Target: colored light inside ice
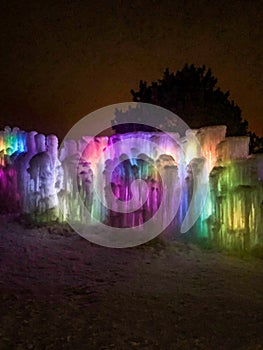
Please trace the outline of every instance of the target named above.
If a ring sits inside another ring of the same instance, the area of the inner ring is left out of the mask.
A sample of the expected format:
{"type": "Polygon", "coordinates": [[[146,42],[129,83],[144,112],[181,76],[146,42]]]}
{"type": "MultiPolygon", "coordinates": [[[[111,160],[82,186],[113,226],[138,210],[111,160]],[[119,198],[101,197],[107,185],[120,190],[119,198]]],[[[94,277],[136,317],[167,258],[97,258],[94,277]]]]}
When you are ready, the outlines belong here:
{"type": "Polygon", "coordinates": [[[195,180],[201,184],[209,181],[210,189],[205,206],[195,227],[197,237],[203,238],[208,237],[224,247],[235,247],[249,249],[250,245],[260,244],[263,240],[262,236],[263,214],[262,208],[263,196],[262,180],[263,176],[263,156],[248,157],[248,140],[244,138],[225,138],[225,127],[208,127],[195,131],[182,140],[183,148],[178,144],[175,148],[166,136],[158,133],[137,133],[129,140],[130,135],[114,135],[110,137],[98,137],[94,139],[87,136],[78,144],[70,141],[61,152],[59,161],[56,149],[48,149],[48,143],[52,146],[52,137],[47,138],[43,135],[28,134],[16,128],[12,129],[8,128],[0,132],[0,210],[11,210],[18,209],[30,214],[40,213],[45,221],[51,218],[44,214],[49,205],[57,205],[58,200],[64,209],[64,216],[58,218],[63,221],[69,216],[77,220],[85,220],[85,214],[79,205],[77,196],[78,192],[94,219],[116,227],[134,227],[147,221],[158,209],[162,200],[167,201],[165,216],[168,211],[172,211],[180,199],[179,211],[175,214],[174,233],[185,218],[193,192],[193,174],[191,166],[195,167],[201,175],[195,180]],[[118,213],[118,205],[133,200],[132,181],[140,179],[148,185],[142,189],[137,199],[142,201],[145,190],[149,195],[141,207],[133,213],[128,212],[124,214],[118,213]],[[192,139],[193,135],[198,136],[205,158],[205,162],[192,139]],[[103,206],[94,193],[94,187],[98,188],[108,206],[103,206]],[[78,171],[77,183],[70,175],[72,168],[78,171]],[[143,151],[135,143],[137,137],[145,146],[143,151]],[[156,148],[146,144],[150,140],[156,141],[156,148]],[[177,180],[181,190],[180,195],[175,189],[177,180]],[[41,142],[38,152],[36,141],[41,142]],[[169,185],[161,181],[162,175],[169,185]],[[168,188],[167,195],[163,195],[168,188]],[[111,147],[119,143],[117,147],[111,147]],[[110,194],[114,194],[115,200],[110,194]]]}

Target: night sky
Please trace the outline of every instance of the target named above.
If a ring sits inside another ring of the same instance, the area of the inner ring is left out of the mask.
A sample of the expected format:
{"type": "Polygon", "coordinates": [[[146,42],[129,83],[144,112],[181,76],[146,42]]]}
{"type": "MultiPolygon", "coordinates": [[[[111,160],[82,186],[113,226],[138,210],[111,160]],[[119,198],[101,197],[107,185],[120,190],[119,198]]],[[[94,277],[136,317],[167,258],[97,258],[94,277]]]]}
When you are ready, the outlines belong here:
{"type": "Polygon", "coordinates": [[[1,62],[0,128],[6,125],[21,127],[26,130],[34,129],[46,133],[56,133],[61,137],[83,116],[101,107],[118,102],[131,101],[130,89],[137,89],[139,80],[154,81],[162,77],[163,71],[168,66],[172,72],[182,68],[185,63],[200,65],[206,64],[218,79],[218,85],[225,91],[230,89],[230,96],[242,109],[243,117],[249,121],[250,129],[263,137],[262,58],[263,46],[262,1],[213,1],[209,0],[195,1],[89,1],[51,1],[2,1],[0,28],[1,62]]]}

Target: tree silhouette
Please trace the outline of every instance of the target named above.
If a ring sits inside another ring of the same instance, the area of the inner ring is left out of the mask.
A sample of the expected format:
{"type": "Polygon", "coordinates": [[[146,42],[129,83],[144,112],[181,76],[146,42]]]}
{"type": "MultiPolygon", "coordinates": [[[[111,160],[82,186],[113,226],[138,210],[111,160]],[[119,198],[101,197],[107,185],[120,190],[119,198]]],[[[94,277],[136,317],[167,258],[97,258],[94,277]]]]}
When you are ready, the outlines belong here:
{"type": "Polygon", "coordinates": [[[250,146],[249,144],[250,152],[253,153],[263,153],[263,137],[261,137],[257,136],[254,132],[249,132],[250,140],[250,146]]]}
{"type": "MultiPolygon", "coordinates": [[[[170,73],[168,68],[164,71],[163,78],[148,85],[146,81],[140,81],[138,91],[131,90],[133,101],[150,103],[161,106],[173,112],[183,119],[191,128],[199,128],[204,126],[217,125],[227,125],[227,136],[239,136],[248,135],[248,125],[247,121],[242,119],[241,110],[233,101],[229,100],[229,91],[223,93],[220,88],[216,87],[217,80],[212,74],[211,69],[206,69],[205,65],[198,67],[186,64],[183,68],[175,73],[170,73]]],[[[126,126],[122,125],[114,125],[125,120],[125,116],[118,112],[113,123],[113,128],[117,133],[121,133],[138,130],[149,131],[152,129],[141,124],[135,124],[126,126]]],[[[167,131],[173,131],[173,125],[166,121],[162,127],[167,131]]]]}

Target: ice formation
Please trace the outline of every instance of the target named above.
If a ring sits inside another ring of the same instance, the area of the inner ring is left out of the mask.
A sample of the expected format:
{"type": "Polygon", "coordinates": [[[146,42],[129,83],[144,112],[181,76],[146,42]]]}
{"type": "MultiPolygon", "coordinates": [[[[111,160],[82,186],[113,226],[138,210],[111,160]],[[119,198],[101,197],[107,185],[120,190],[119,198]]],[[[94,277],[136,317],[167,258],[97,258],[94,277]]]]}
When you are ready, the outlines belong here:
{"type": "Polygon", "coordinates": [[[58,153],[58,138],[54,135],[46,136],[33,131],[27,133],[17,128],[6,127],[0,134],[0,212],[16,211],[31,215],[37,220],[47,221],[54,220],[64,221],[70,218],[80,222],[87,220],[87,209],[93,221],[99,221],[115,227],[132,227],[146,222],[153,214],[157,212],[161,202],[165,202],[164,209],[158,216],[159,220],[164,220],[166,216],[175,216],[172,225],[174,233],[184,221],[187,227],[187,214],[193,193],[194,180],[202,186],[209,183],[210,188],[206,203],[195,226],[196,236],[206,237],[217,244],[229,248],[250,249],[257,244],[263,244],[263,155],[249,155],[248,149],[249,141],[248,137],[226,137],[226,126],[210,126],[195,130],[188,130],[184,137],[175,134],[176,143],[165,134],[149,132],[139,132],[128,134],[98,137],[94,138],[87,136],[78,141],[66,140],[58,153]],[[199,140],[202,150],[196,148],[196,144],[192,140],[194,136],[199,140]],[[139,149],[135,139],[140,139],[144,147],[139,149]],[[81,206],[80,202],[84,203],[86,210],[81,206]],[[119,147],[113,147],[117,142],[119,147]],[[59,212],[58,207],[64,209],[59,212]]]}

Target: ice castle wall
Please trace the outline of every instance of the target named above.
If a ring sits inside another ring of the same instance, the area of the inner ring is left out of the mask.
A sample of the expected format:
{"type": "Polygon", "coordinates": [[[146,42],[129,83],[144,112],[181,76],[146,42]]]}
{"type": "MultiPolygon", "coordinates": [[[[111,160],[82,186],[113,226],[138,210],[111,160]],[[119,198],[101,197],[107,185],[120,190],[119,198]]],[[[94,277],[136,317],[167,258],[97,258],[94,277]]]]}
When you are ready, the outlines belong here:
{"type": "Polygon", "coordinates": [[[176,232],[187,215],[194,188],[194,181],[209,183],[209,190],[205,205],[195,226],[197,236],[205,237],[223,247],[249,250],[258,244],[263,245],[263,154],[249,155],[249,137],[226,137],[226,126],[210,126],[195,130],[189,130],[183,138],[175,134],[172,142],[165,134],[140,132],[129,134],[98,137],[94,138],[87,136],[77,141],[67,140],[58,152],[58,138],[54,135],[45,136],[34,131],[26,133],[18,128],[6,127],[0,134],[0,212],[19,212],[26,214],[39,221],[66,220],[70,218],[78,221],[87,220],[87,213],[79,203],[83,202],[93,218],[113,226],[124,227],[138,225],[148,220],[158,209],[163,200],[165,204],[161,217],[174,213],[173,227],[176,232]],[[139,187],[137,198],[138,205],[133,212],[125,210],[125,205],[133,198],[132,182],[138,179],[144,180],[145,187],[139,187]],[[201,151],[192,141],[193,137],[197,138],[201,146],[201,151]],[[138,147],[137,138],[144,144],[143,148],[138,147]],[[147,189],[148,196],[146,200],[142,194],[147,189]],[[119,147],[113,147],[117,142],[119,147]],[[120,213],[120,204],[123,212],[120,213]]]}

